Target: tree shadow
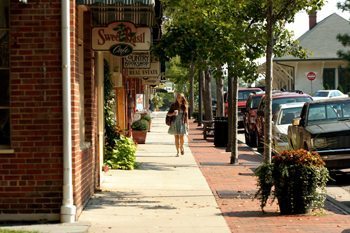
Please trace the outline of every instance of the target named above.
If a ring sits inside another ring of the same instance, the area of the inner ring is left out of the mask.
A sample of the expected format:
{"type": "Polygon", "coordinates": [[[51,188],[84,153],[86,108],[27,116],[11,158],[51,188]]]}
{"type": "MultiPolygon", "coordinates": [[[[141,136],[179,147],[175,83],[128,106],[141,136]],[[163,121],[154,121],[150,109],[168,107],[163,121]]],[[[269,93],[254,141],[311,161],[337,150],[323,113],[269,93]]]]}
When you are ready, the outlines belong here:
{"type": "Polygon", "coordinates": [[[176,207],[169,205],[162,205],[161,202],[156,200],[152,197],[148,197],[142,196],[140,193],[132,192],[108,191],[103,191],[96,194],[91,198],[86,206],[85,205],[84,211],[91,211],[95,209],[104,209],[110,207],[135,207],[143,209],[160,209],[167,210],[176,209],[176,207]]]}
{"type": "Polygon", "coordinates": [[[174,165],[161,163],[149,162],[140,162],[139,161],[137,170],[144,170],[163,171],[172,171],[178,168],[191,168],[196,167],[198,166],[194,164],[189,165],[183,164],[172,164],[174,165]]]}
{"type": "Polygon", "coordinates": [[[255,218],[260,217],[258,218],[274,217],[279,216],[281,215],[277,212],[271,212],[253,211],[239,211],[233,212],[234,211],[230,212],[224,212],[221,214],[225,217],[238,217],[243,218],[250,217],[255,218]]]}

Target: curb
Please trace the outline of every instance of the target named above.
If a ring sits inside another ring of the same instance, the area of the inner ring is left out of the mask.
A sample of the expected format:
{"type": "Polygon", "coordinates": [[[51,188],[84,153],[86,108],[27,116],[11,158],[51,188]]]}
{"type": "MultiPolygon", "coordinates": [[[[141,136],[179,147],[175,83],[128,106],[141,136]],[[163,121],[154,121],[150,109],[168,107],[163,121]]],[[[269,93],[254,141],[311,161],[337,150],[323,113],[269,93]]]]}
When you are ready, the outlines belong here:
{"type": "Polygon", "coordinates": [[[338,201],[332,197],[328,195],[327,194],[326,200],[328,201],[335,207],[344,214],[346,215],[350,215],[350,208],[344,204],[338,201]]]}

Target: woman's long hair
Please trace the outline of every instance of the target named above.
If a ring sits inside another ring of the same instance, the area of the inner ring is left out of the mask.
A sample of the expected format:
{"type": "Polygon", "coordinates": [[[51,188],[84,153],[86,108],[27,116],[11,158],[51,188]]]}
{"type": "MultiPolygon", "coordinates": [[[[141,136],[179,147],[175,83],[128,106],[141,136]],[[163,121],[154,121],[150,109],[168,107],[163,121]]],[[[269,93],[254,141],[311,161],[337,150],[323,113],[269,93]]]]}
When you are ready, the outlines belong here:
{"type": "Polygon", "coordinates": [[[176,95],[176,99],[174,105],[175,105],[175,109],[179,110],[181,109],[184,113],[182,117],[184,123],[187,123],[188,113],[188,102],[184,95],[185,94],[179,93],[176,95]],[[181,104],[179,104],[178,100],[177,102],[178,96],[181,96],[181,104]]]}
{"type": "Polygon", "coordinates": [[[175,105],[176,109],[180,110],[178,109],[180,109],[184,111],[186,114],[188,110],[188,102],[184,95],[185,94],[179,93],[176,96],[175,105]],[[177,100],[180,95],[182,99],[181,104],[181,106],[177,100]]]}

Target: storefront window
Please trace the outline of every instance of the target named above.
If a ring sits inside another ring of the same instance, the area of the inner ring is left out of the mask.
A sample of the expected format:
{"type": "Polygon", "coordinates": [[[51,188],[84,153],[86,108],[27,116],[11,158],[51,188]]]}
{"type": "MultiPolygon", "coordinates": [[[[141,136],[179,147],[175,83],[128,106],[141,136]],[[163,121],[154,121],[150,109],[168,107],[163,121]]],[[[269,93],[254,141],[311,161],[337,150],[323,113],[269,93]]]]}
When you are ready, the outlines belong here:
{"type": "Polygon", "coordinates": [[[2,0],[0,3],[0,148],[7,148],[10,144],[10,119],[9,121],[10,112],[9,97],[10,99],[9,90],[9,76],[10,78],[9,71],[9,0],[2,0]]]}

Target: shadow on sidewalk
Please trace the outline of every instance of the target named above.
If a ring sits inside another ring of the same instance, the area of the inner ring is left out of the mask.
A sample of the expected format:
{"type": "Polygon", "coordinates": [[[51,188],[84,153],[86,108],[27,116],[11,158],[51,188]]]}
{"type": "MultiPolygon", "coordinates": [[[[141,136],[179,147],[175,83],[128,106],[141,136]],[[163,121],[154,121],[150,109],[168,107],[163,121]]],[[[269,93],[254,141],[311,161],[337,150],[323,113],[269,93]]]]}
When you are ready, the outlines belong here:
{"type": "Polygon", "coordinates": [[[110,207],[135,207],[143,209],[162,209],[166,210],[171,209],[177,209],[173,206],[169,205],[162,205],[160,201],[155,201],[157,200],[149,196],[149,199],[146,199],[147,197],[141,195],[141,193],[131,192],[109,191],[102,191],[91,198],[84,210],[88,212],[95,209],[104,209],[110,207]]]}
{"type": "Polygon", "coordinates": [[[233,212],[224,212],[221,214],[225,217],[237,217],[241,218],[252,217],[260,217],[258,218],[265,217],[270,217],[281,216],[279,213],[275,212],[267,212],[263,213],[262,211],[239,211],[235,212],[231,211],[233,212]]]}
{"type": "Polygon", "coordinates": [[[198,167],[195,165],[183,165],[185,164],[178,165],[180,164],[172,165],[162,163],[148,162],[140,162],[139,161],[137,170],[144,170],[161,171],[172,171],[176,169],[177,168],[191,168],[198,167]]]}

